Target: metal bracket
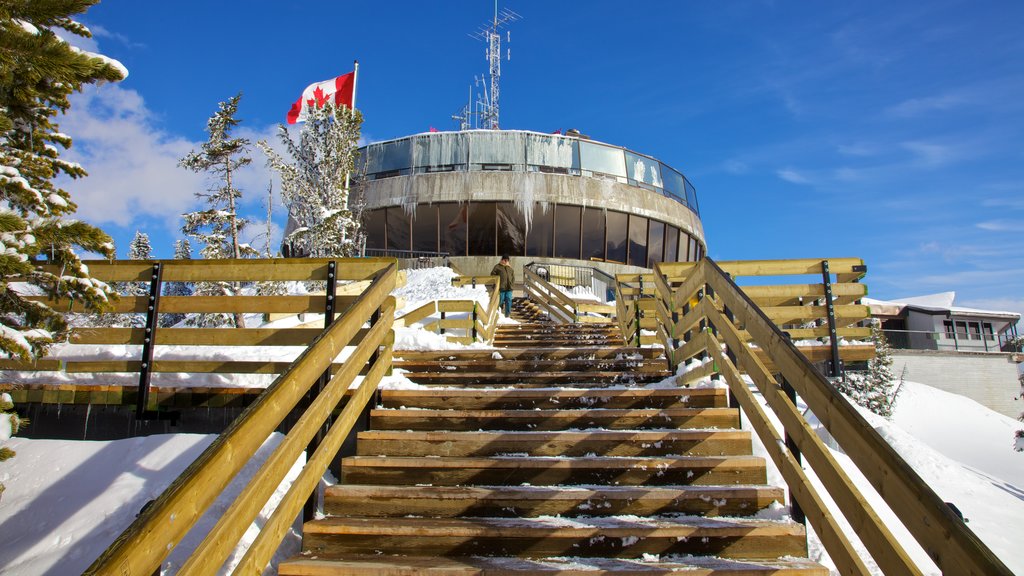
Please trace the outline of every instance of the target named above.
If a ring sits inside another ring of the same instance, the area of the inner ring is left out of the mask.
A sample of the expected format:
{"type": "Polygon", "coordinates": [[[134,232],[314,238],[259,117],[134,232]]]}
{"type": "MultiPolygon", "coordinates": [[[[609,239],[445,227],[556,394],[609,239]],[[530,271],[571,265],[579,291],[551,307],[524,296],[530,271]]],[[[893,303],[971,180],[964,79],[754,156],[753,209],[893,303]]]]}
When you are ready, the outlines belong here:
{"type": "Polygon", "coordinates": [[[180,415],[177,411],[155,411],[147,410],[152,372],[156,332],[158,326],[159,302],[162,285],[162,266],[161,262],[154,262],[148,295],[143,344],[142,348],[135,416],[137,422],[143,420],[163,420],[176,421],[180,415]]]}
{"type": "Polygon", "coordinates": [[[833,294],[829,264],[827,260],[822,260],[822,269],[823,283],[825,295],[825,301],[830,340],[831,358],[829,365],[828,376],[835,377],[841,376],[842,368],[839,350],[833,294]]]}

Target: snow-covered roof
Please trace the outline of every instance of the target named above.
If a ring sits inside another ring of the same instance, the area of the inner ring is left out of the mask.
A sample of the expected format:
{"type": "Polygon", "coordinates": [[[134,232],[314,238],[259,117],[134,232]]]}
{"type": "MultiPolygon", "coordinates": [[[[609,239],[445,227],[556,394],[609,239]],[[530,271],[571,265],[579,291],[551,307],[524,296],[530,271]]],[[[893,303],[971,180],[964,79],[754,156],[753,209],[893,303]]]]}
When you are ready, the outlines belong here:
{"type": "Polygon", "coordinates": [[[897,315],[907,308],[928,313],[946,313],[950,315],[971,316],[980,316],[1005,319],[1016,321],[1020,319],[1021,315],[1015,312],[987,310],[956,306],[954,304],[956,293],[953,291],[910,297],[886,301],[869,298],[862,299],[863,303],[869,306],[873,315],[892,316],[897,315]]]}

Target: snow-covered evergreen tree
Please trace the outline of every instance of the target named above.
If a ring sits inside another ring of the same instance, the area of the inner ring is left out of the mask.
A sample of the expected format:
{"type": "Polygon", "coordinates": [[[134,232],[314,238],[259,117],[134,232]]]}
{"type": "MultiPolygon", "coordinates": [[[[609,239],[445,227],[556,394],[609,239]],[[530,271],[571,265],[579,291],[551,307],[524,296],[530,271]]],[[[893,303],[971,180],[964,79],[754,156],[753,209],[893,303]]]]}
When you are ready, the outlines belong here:
{"type": "Polygon", "coordinates": [[[337,107],[328,101],[323,107],[311,109],[301,130],[298,142],[292,141],[285,126],[280,126],[279,136],[287,151],[287,159],[273,150],[265,140],[257,143],[267,156],[269,165],[281,176],[281,195],[294,227],[283,241],[291,253],[313,257],[356,256],[359,251],[360,214],[353,210],[361,204],[351,201],[350,189],[346,187],[346,177],[352,174],[362,119],[361,113],[346,107],[337,107]]]}
{"type": "Polygon", "coordinates": [[[0,353],[27,358],[41,353],[67,326],[63,315],[42,304],[26,301],[14,282],[27,282],[50,294],[71,297],[94,309],[105,305],[110,290],[105,284],[91,279],[75,250],[75,246],[112,258],[115,250],[109,236],[97,228],[83,222],[65,219],[77,209],[68,192],[53,182],[60,175],[78,178],[87,175],[80,165],[60,159],[61,150],[71,146],[71,137],[60,132],[54,118],[69,109],[69,95],[90,83],[121,80],[127,72],[115,61],[71,47],[54,33],[55,28],[83,37],[90,37],[89,30],[71,18],[96,2],[92,0],[53,0],[42,2],[3,2],[0,6],[0,353]],[[56,273],[36,271],[36,264],[54,264],[56,273]]]}
{"type": "Polygon", "coordinates": [[[151,255],[152,249],[148,235],[138,230],[129,244],[127,258],[131,260],[147,260],[151,259],[151,255]]]}
{"type": "MultiPolygon", "coordinates": [[[[248,222],[237,214],[241,191],[233,185],[236,171],[252,162],[247,154],[250,143],[247,139],[231,137],[231,131],[241,122],[235,118],[241,93],[225,102],[221,102],[218,109],[207,122],[208,141],[203,144],[200,152],[193,151],[181,160],[179,165],[190,170],[211,175],[215,183],[206,193],[196,193],[207,205],[206,209],[185,214],[182,230],[185,235],[194,238],[201,245],[200,254],[207,259],[241,258],[258,256],[258,251],[240,241],[240,234],[248,222]]],[[[240,328],[245,326],[242,314],[204,314],[189,318],[190,324],[206,327],[232,325],[240,328]]],[[[240,283],[224,282],[202,282],[195,285],[195,293],[199,295],[238,295],[241,288],[240,283]]]]}
{"type": "Polygon", "coordinates": [[[845,377],[833,379],[833,384],[854,402],[883,417],[890,417],[896,402],[902,378],[897,379],[893,371],[893,360],[890,347],[881,329],[877,325],[872,327],[871,339],[875,346],[875,357],[868,362],[868,370],[864,372],[848,371],[845,377]]]}
{"type": "MultiPolygon", "coordinates": [[[[193,287],[190,282],[166,282],[163,295],[168,296],[191,296],[193,293],[193,287]]],[[[191,260],[191,247],[187,238],[175,241],[174,248],[174,260],[191,260]]],[[[184,313],[165,313],[160,315],[160,326],[165,327],[171,327],[177,325],[187,317],[184,313]]]]}

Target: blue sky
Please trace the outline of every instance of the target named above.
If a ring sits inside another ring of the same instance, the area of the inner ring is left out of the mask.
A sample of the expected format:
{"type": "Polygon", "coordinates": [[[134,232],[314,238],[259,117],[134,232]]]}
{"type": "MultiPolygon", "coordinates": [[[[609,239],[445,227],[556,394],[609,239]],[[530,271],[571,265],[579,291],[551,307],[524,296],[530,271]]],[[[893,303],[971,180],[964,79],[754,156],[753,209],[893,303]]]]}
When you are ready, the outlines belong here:
{"type": "MultiPolygon", "coordinates": [[[[718,260],[839,256],[864,257],[872,296],[882,299],[954,290],[960,305],[1024,312],[1024,256],[1020,236],[1024,202],[1024,3],[1017,1],[844,2],[828,1],[635,2],[507,0],[502,4],[524,16],[511,27],[511,61],[503,62],[502,127],[543,131],[577,128],[594,138],[652,155],[685,172],[697,187],[710,255],[718,260]]],[[[83,217],[113,234],[122,254],[136,229],[150,233],[157,257],[169,257],[182,212],[196,208],[193,193],[207,184],[176,166],[177,160],[204,140],[205,121],[221,101],[242,90],[243,134],[253,139],[270,138],[305,85],[350,71],[353,59],[361,60],[358,103],[365,116],[364,138],[372,142],[436,128],[455,129],[450,117],[465,102],[472,77],[485,73],[484,44],[467,36],[491,17],[490,1],[388,1],[305,5],[257,0],[243,2],[105,0],[80,18],[96,35],[86,46],[122,61],[131,72],[126,82],[87,89],[61,127],[76,140],[70,156],[84,164],[91,177],[68,185],[83,217]]],[[[253,150],[254,169],[242,178],[246,212],[261,221],[268,180],[260,152],[253,150]]]]}

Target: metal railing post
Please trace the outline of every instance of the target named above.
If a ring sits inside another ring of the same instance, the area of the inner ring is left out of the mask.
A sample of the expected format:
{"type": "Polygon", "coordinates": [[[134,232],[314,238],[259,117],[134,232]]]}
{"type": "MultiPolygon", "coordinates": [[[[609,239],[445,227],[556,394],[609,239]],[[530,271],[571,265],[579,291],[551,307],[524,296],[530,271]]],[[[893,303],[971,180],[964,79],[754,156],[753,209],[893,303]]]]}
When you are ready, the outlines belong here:
{"type": "MultiPolygon", "coordinates": [[[[325,291],[324,324],[323,330],[326,331],[334,321],[336,298],[336,274],[337,262],[332,260],[328,262],[328,270],[325,291]]],[[[311,405],[313,401],[327,386],[331,378],[331,368],[330,367],[318,378],[316,383],[307,393],[302,405],[303,412],[311,405]]],[[[306,457],[308,461],[323,441],[331,424],[332,415],[328,415],[324,422],[307,445],[306,450],[306,457]]],[[[309,521],[314,519],[317,509],[317,490],[313,491],[303,507],[303,521],[309,521]]]]}
{"type": "Polygon", "coordinates": [[[832,286],[828,260],[823,260],[821,265],[822,269],[823,283],[825,295],[825,300],[830,341],[831,359],[828,372],[830,377],[839,377],[842,373],[842,366],[840,356],[832,286]]]}
{"type": "MultiPolygon", "coordinates": [[[[794,520],[802,524],[806,524],[806,516],[796,499],[792,497],[792,492],[790,492],[790,499],[791,515],[794,520]]],[[[787,430],[784,436],[786,445],[798,465],[801,463],[801,453],[795,441],[787,430]]],[[[797,395],[795,390],[789,382],[785,378],[780,375],[781,381],[781,387],[784,394],[795,407],[797,403],[797,395]]]]}
{"type": "MultiPolygon", "coordinates": [[[[158,419],[159,415],[147,410],[151,380],[156,334],[158,324],[159,302],[162,285],[162,266],[161,262],[154,262],[152,269],[152,274],[149,286],[143,343],[141,357],[136,406],[134,431],[137,435],[139,431],[139,422],[143,420],[158,419]]],[[[177,414],[172,412],[165,415],[170,419],[175,419],[177,414]]]]}

